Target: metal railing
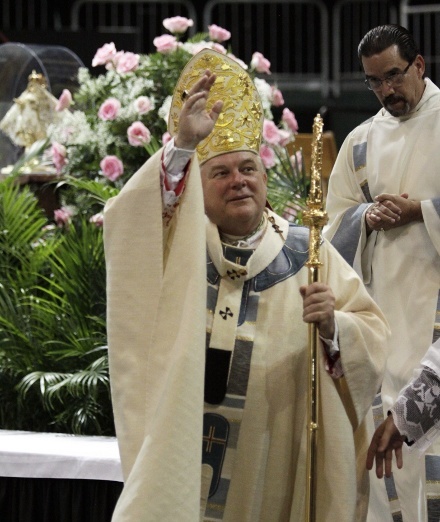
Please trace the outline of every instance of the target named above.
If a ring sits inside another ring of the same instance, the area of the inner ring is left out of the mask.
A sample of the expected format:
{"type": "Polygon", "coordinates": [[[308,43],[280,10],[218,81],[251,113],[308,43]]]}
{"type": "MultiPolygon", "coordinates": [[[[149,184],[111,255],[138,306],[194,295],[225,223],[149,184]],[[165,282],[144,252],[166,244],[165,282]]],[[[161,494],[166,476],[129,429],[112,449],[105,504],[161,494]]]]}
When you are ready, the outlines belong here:
{"type": "Polygon", "coordinates": [[[130,50],[134,52],[153,52],[152,40],[166,31],[162,24],[163,19],[174,16],[183,16],[194,20],[194,27],[189,29],[188,34],[193,34],[197,26],[197,12],[192,2],[188,0],[159,0],[155,1],[143,0],[75,0],[71,10],[71,30],[76,31],[82,30],[113,34],[122,33],[130,33],[134,35],[135,48],[130,50]]]}
{"type": "MultiPolygon", "coordinates": [[[[436,84],[440,82],[440,3],[420,0],[337,0],[330,9],[320,0],[209,0],[202,11],[196,9],[194,1],[185,0],[74,0],[71,9],[67,28],[71,31],[70,45],[79,47],[75,36],[84,32],[109,36],[120,35],[132,52],[154,52],[152,40],[166,31],[161,24],[164,18],[178,15],[190,18],[195,22],[188,34],[206,30],[213,23],[230,30],[232,38],[226,43],[238,57],[249,63],[253,52],[260,51],[271,63],[272,77],[283,92],[307,91],[319,94],[324,98],[332,95],[337,98],[345,91],[359,91],[364,88],[362,71],[357,56],[357,47],[364,34],[374,26],[386,23],[400,23],[412,32],[419,44],[426,63],[426,73],[436,84]]],[[[41,33],[43,43],[45,32],[60,33],[60,41],[63,34],[58,10],[49,5],[49,0],[3,0],[0,4],[1,30],[7,39],[8,35],[29,31],[36,36],[41,33]]],[[[69,37],[66,33],[65,45],[69,46],[69,37]]]]}
{"type": "Polygon", "coordinates": [[[203,14],[203,23],[204,29],[214,23],[230,31],[232,35],[230,42],[234,54],[249,63],[253,52],[259,51],[271,62],[272,78],[276,80],[280,88],[284,92],[300,88],[320,92],[325,97],[330,92],[329,73],[329,24],[327,8],[321,0],[266,0],[210,0],[205,6],[203,14]]]}
{"type": "Polygon", "coordinates": [[[357,54],[357,48],[363,36],[372,28],[379,25],[398,22],[398,10],[394,2],[383,0],[340,0],[335,3],[332,13],[333,22],[332,29],[333,35],[332,47],[333,51],[332,68],[332,89],[335,96],[339,96],[344,89],[366,89],[363,82],[364,76],[360,66],[357,54]]]}
{"type": "Polygon", "coordinates": [[[438,85],[440,82],[440,35],[439,31],[440,23],[440,4],[410,5],[413,3],[407,0],[400,1],[400,24],[407,28],[411,31],[420,47],[421,53],[425,59],[426,69],[426,75],[438,85]]]}
{"type": "Polygon", "coordinates": [[[57,10],[48,4],[48,0],[2,0],[0,3],[0,30],[6,32],[10,30],[18,31],[23,30],[44,30],[53,28],[59,24],[59,16],[57,10]]]}

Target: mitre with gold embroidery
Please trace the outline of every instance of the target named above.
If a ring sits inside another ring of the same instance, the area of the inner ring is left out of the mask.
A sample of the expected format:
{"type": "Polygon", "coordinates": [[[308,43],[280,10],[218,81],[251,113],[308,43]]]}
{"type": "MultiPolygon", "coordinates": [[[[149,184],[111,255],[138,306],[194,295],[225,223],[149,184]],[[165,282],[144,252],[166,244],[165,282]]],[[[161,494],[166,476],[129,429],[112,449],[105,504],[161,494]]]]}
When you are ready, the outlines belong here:
{"type": "Polygon", "coordinates": [[[199,80],[207,69],[216,75],[216,80],[210,91],[207,102],[208,113],[217,100],[223,100],[223,107],[213,130],[209,136],[200,142],[197,148],[197,153],[200,164],[218,155],[236,151],[250,151],[258,154],[262,137],[263,113],[260,96],[250,75],[234,60],[216,51],[209,49],[204,49],[195,55],[187,64],[183,70],[174,91],[169,118],[169,132],[173,137],[177,134],[180,116],[186,92],[199,80]]]}

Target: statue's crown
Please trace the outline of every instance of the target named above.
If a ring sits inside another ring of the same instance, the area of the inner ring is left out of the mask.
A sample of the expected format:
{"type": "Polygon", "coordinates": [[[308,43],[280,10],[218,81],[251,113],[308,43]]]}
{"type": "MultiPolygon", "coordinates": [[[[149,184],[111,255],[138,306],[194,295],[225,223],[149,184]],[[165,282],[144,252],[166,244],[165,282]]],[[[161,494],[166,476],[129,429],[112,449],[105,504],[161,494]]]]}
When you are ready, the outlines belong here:
{"type": "Polygon", "coordinates": [[[223,100],[223,108],[213,130],[209,136],[199,143],[197,150],[198,159],[201,164],[214,157],[229,152],[246,150],[258,154],[262,137],[263,113],[260,96],[250,75],[233,59],[216,51],[209,49],[204,49],[191,58],[183,70],[174,91],[169,118],[169,131],[172,136],[177,134],[180,115],[186,94],[208,69],[217,76],[216,80],[210,91],[207,102],[208,113],[217,100],[223,100]]]}

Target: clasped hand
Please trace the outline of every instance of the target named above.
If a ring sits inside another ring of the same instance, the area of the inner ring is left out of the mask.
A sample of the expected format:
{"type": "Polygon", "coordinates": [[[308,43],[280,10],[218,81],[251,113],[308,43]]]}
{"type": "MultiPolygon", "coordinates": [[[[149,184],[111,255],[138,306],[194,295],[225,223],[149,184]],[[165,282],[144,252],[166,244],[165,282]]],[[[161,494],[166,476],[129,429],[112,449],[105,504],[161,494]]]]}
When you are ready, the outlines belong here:
{"type": "Polygon", "coordinates": [[[402,226],[412,221],[422,220],[420,201],[410,200],[406,192],[400,195],[387,194],[383,193],[375,197],[375,203],[370,206],[367,211],[365,217],[366,222],[369,232],[374,231],[385,231],[402,226]]]}

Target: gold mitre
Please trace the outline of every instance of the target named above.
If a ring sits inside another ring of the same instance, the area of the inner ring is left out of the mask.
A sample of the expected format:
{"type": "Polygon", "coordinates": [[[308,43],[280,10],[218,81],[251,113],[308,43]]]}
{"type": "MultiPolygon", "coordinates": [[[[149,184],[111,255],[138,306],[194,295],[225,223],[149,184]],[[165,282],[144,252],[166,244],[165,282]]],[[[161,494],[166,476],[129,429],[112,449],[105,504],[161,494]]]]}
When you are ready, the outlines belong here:
{"type": "Polygon", "coordinates": [[[217,100],[223,100],[223,107],[213,130],[209,136],[199,143],[197,147],[197,153],[200,164],[216,156],[230,152],[246,150],[258,154],[262,137],[263,115],[261,100],[254,83],[248,73],[234,60],[216,51],[209,49],[204,49],[192,57],[183,70],[174,91],[169,118],[169,132],[173,137],[177,134],[180,115],[186,94],[208,69],[217,76],[216,80],[210,91],[207,102],[208,113],[217,100]]]}

